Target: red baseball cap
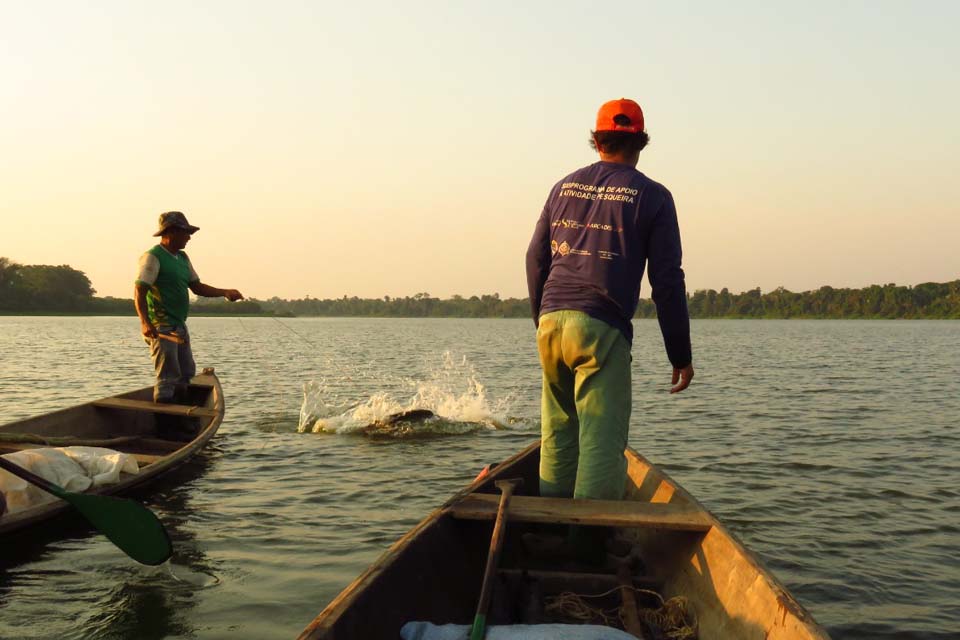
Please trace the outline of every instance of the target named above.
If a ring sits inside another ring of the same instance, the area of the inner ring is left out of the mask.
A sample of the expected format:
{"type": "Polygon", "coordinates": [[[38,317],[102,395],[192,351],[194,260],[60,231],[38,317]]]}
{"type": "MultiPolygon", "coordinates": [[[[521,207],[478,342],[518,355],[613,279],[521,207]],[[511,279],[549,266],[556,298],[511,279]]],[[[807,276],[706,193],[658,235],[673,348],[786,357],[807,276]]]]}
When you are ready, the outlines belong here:
{"type": "Polygon", "coordinates": [[[638,133],[644,131],[644,117],[640,106],[633,100],[623,98],[609,101],[602,105],[598,113],[595,131],[620,131],[632,133],[638,133]]]}

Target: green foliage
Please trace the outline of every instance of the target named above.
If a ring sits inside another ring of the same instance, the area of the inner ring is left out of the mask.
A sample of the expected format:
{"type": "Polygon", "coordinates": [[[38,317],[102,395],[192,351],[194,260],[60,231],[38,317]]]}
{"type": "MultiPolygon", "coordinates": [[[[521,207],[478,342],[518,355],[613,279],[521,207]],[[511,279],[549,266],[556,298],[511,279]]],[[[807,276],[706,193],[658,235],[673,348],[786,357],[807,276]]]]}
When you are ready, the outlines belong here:
{"type": "Polygon", "coordinates": [[[95,291],[86,275],[66,265],[55,266],[43,265],[20,265],[5,258],[0,258],[0,310],[28,312],[34,311],[45,312],[59,312],[88,311],[92,308],[95,291]]]}
{"type": "MultiPolygon", "coordinates": [[[[699,290],[687,297],[692,318],[888,318],[960,319],[960,280],[944,283],[925,283],[914,286],[874,285],[861,289],[838,289],[828,286],[812,291],[796,293],[780,287],[766,294],[757,288],[733,295],[727,290],[699,290]]],[[[229,303],[220,299],[201,299],[193,304],[193,315],[247,315],[354,317],[462,317],[527,318],[530,312],[529,300],[515,298],[501,299],[498,293],[466,297],[456,295],[443,301],[423,291],[411,297],[364,299],[344,296],[338,299],[307,298],[292,300],[276,298],[229,303]]],[[[68,266],[20,265],[0,256],[0,312],[31,313],[81,313],[131,315],[135,314],[133,300],[110,297],[98,298],[85,274],[68,266]]],[[[656,308],[652,301],[644,299],[639,302],[635,318],[656,318],[656,308]]]]}
{"type": "MultiPolygon", "coordinates": [[[[713,290],[700,290],[687,297],[692,318],[888,318],[960,319],[960,280],[948,283],[926,283],[916,286],[876,285],[863,289],[837,289],[827,286],[814,291],[795,293],[781,287],[765,294],[758,288],[732,295],[726,287],[719,292],[713,290]]],[[[430,297],[428,293],[418,293],[412,297],[365,299],[345,296],[339,299],[314,299],[285,300],[275,297],[259,303],[264,311],[280,315],[343,317],[361,316],[374,317],[478,317],[523,318],[530,317],[529,299],[501,299],[498,294],[466,297],[456,295],[447,300],[430,297]]],[[[656,307],[651,300],[640,299],[635,318],[657,318],[656,307]]],[[[220,303],[228,314],[231,307],[226,303],[220,303]]]]}
{"type": "Polygon", "coordinates": [[[97,297],[92,299],[90,308],[91,312],[103,315],[135,315],[136,313],[133,299],[127,299],[111,297],[105,297],[101,298],[97,297]]]}
{"type": "Polygon", "coordinates": [[[911,287],[892,284],[874,285],[861,289],[836,289],[827,285],[815,291],[795,293],[781,287],[763,295],[759,288],[732,295],[725,288],[719,293],[713,290],[699,290],[689,297],[690,317],[701,318],[780,318],[911,319],[960,319],[960,279],[946,283],[924,283],[911,287]]]}
{"type": "Polygon", "coordinates": [[[191,315],[263,315],[264,311],[259,303],[253,300],[244,300],[235,302],[231,302],[218,298],[201,298],[191,305],[191,315]]]}
{"type": "Polygon", "coordinates": [[[19,275],[18,271],[19,265],[4,257],[0,257],[0,309],[4,309],[8,305],[12,306],[16,300],[19,275]]]}
{"type": "Polygon", "coordinates": [[[276,297],[259,302],[265,311],[271,311],[278,315],[341,317],[470,317],[520,318],[530,316],[530,305],[527,299],[501,299],[499,294],[465,297],[456,295],[445,301],[425,293],[418,293],[412,297],[364,299],[344,296],[338,299],[319,299],[308,297],[296,300],[284,300],[276,297]]]}

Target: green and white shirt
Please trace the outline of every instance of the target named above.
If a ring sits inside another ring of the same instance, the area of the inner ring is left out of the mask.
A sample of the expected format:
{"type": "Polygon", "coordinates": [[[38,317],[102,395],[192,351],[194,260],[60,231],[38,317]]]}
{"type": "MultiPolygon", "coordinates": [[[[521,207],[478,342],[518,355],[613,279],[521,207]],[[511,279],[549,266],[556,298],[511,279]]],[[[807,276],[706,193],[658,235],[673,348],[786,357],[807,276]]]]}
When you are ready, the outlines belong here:
{"type": "Polygon", "coordinates": [[[160,245],[156,245],[141,256],[139,264],[139,273],[135,283],[151,287],[147,293],[148,318],[154,326],[165,325],[182,325],[186,323],[189,307],[189,285],[200,281],[187,254],[181,251],[174,255],[160,245]]]}

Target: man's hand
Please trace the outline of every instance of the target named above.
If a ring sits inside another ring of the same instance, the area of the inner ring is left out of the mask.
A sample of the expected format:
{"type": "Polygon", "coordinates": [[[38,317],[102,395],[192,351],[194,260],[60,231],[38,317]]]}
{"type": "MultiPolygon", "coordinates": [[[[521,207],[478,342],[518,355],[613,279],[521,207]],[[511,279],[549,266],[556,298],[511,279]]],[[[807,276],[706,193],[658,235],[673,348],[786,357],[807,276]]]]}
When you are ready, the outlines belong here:
{"type": "Polygon", "coordinates": [[[143,336],[152,339],[156,339],[158,335],[156,328],[151,324],[147,322],[141,322],[141,332],[143,336]]]}
{"type": "Polygon", "coordinates": [[[232,302],[245,299],[244,297],[238,290],[234,289],[226,289],[223,294],[225,298],[232,302]]]}
{"type": "Polygon", "coordinates": [[[671,394],[680,392],[686,389],[689,385],[694,376],[694,369],[692,363],[683,368],[673,368],[672,381],[673,386],[670,392],[671,394]]]}

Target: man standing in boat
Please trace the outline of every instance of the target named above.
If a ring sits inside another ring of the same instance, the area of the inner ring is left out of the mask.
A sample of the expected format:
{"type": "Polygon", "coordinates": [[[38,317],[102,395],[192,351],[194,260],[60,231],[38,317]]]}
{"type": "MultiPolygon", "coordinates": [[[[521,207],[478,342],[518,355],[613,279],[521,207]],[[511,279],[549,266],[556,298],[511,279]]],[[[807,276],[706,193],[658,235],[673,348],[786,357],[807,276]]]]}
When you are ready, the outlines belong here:
{"type": "Polygon", "coordinates": [[[171,403],[178,399],[178,390],[182,390],[196,372],[186,321],[189,308],[188,290],[201,297],[223,297],[231,301],[243,300],[243,296],[237,289],[221,289],[202,283],[196,273],[188,256],[183,250],[191,237],[199,228],[189,224],[184,214],[178,211],[161,213],[159,220],[159,230],[153,235],[161,238],[160,242],[141,256],[138,275],[135,284],[135,307],[140,321],[142,335],[150,347],[157,379],[154,391],[154,402],[171,403]]]}
{"type": "Polygon", "coordinates": [[[632,318],[637,307],[642,277],[646,265],[672,375],[671,394],[685,390],[694,376],[679,227],[672,195],[665,187],[636,170],[640,152],[649,142],[640,105],[630,99],[607,101],[600,109],[590,145],[599,153],[600,160],[565,177],[553,187],[535,229],[526,257],[527,280],[543,374],[540,494],[546,496],[596,499],[622,499],[626,481],[625,457],[631,409],[631,368],[632,318]]]}

